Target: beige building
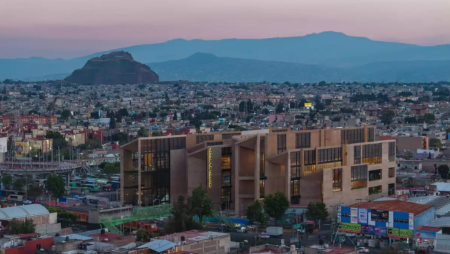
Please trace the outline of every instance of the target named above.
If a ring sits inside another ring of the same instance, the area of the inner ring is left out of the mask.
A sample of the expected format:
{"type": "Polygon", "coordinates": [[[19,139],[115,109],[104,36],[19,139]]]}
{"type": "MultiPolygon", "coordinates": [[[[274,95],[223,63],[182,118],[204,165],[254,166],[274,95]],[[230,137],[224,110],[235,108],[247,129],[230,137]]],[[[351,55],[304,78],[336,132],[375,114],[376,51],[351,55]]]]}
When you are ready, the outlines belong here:
{"type": "Polygon", "coordinates": [[[234,210],[236,214],[244,214],[248,206],[256,200],[263,199],[265,195],[281,191],[287,195],[292,204],[305,204],[316,201],[323,201],[329,206],[341,203],[354,203],[359,199],[370,199],[391,194],[395,192],[396,145],[394,140],[376,141],[374,127],[367,127],[292,131],[288,129],[270,129],[255,131],[198,134],[158,137],[140,138],[121,147],[121,200],[129,204],[135,199],[139,205],[148,205],[174,202],[179,195],[188,196],[194,188],[201,185],[207,188],[209,195],[218,209],[227,210],[234,210]]]}

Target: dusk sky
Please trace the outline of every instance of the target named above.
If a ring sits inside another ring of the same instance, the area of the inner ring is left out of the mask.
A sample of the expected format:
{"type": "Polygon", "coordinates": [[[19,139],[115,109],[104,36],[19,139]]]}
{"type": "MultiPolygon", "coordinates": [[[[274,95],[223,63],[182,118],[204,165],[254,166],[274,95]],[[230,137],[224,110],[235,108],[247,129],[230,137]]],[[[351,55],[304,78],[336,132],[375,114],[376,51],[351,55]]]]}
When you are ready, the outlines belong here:
{"type": "Polygon", "coordinates": [[[348,35],[367,37],[374,40],[392,41],[427,45],[450,44],[450,0],[219,0],[0,0],[0,58],[9,58],[39,56],[53,58],[59,57],[66,58],[81,56],[100,51],[140,44],[158,43],[177,38],[192,39],[258,38],[298,36],[325,31],[333,31],[342,32],[348,35]]]}

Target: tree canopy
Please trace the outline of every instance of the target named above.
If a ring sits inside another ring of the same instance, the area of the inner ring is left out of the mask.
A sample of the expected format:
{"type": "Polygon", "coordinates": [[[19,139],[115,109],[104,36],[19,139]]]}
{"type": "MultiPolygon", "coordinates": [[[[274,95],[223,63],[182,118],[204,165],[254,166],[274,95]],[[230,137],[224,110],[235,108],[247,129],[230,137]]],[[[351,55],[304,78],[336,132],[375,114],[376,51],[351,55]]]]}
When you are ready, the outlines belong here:
{"type": "Polygon", "coordinates": [[[63,178],[60,175],[52,174],[47,177],[47,183],[46,187],[49,192],[50,192],[52,196],[56,198],[60,198],[64,195],[65,191],[65,187],[63,178]]]}
{"type": "Polygon", "coordinates": [[[190,212],[192,215],[196,215],[199,217],[200,223],[201,225],[203,221],[203,216],[212,216],[214,208],[214,206],[210,197],[208,197],[206,188],[200,186],[196,188],[192,191],[192,196],[188,197],[188,202],[190,205],[190,212]]]}
{"type": "Polygon", "coordinates": [[[325,204],[321,202],[310,202],[308,205],[308,207],[306,213],[307,218],[308,218],[315,221],[316,222],[319,220],[325,220],[329,215],[325,204]]]}
{"type": "Polygon", "coordinates": [[[248,219],[253,222],[257,222],[261,224],[265,224],[267,221],[267,217],[266,215],[263,211],[263,207],[262,203],[258,200],[257,199],[254,203],[247,208],[246,216],[247,218],[248,219]]]}
{"type": "Polygon", "coordinates": [[[274,218],[277,220],[281,219],[289,207],[290,204],[288,199],[284,193],[279,191],[274,194],[270,194],[265,196],[264,199],[264,209],[269,216],[274,218]]]}

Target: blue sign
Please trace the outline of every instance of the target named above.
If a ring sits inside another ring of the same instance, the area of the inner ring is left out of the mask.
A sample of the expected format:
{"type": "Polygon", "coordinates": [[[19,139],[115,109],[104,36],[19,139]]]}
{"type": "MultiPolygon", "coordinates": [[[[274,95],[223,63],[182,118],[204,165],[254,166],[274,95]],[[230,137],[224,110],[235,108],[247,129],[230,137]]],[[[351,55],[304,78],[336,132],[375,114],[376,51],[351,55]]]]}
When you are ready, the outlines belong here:
{"type": "Polygon", "coordinates": [[[387,228],[385,227],[375,227],[374,234],[377,236],[383,236],[383,237],[387,236],[387,228]]]}
{"type": "Polygon", "coordinates": [[[364,234],[374,235],[375,233],[375,227],[370,225],[362,225],[361,228],[361,233],[364,234]]]}
{"type": "Polygon", "coordinates": [[[414,229],[414,234],[416,238],[429,239],[436,239],[436,232],[427,231],[415,230],[414,229]]]}

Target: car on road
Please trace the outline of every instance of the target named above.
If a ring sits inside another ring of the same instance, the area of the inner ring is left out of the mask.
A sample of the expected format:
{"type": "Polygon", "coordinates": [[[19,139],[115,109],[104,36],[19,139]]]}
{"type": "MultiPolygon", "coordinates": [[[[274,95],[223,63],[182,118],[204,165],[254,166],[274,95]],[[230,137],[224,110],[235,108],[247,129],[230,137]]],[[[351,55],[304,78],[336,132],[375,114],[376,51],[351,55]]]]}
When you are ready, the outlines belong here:
{"type": "Polygon", "coordinates": [[[32,204],[33,202],[29,200],[25,200],[24,199],[23,204],[27,205],[28,204],[32,204]]]}
{"type": "Polygon", "coordinates": [[[371,251],[368,249],[363,247],[359,247],[358,250],[359,253],[368,253],[371,251]]]}
{"type": "Polygon", "coordinates": [[[246,227],[241,227],[237,229],[237,232],[244,233],[247,231],[246,227]]]}
{"type": "Polygon", "coordinates": [[[260,233],[259,236],[259,238],[263,239],[267,239],[271,237],[270,236],[269,234],[264,232],[265,233],[260,233]]]}

